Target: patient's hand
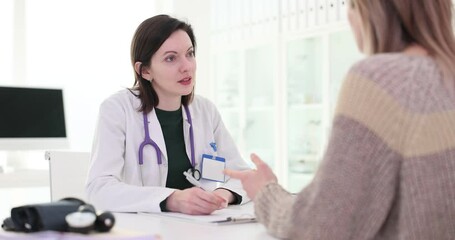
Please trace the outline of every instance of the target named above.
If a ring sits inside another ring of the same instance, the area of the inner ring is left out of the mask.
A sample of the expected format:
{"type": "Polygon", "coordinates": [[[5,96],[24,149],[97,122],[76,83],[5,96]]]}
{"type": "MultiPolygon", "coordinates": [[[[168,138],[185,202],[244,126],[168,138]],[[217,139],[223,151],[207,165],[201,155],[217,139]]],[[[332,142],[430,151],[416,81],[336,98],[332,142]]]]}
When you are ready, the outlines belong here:
{"type": "Polygon", "coordinates": [[[277,182],[277,178],[269,166],[264,162],[255,154],[251,154],[251,159],[256,166],[258,170],[250,170],[240,171],[225,169],[224,173],[232,178],[240,180],[244,189],[247,193],[248,197],[253,200],[261,188],[271,182],[277,182]]]}

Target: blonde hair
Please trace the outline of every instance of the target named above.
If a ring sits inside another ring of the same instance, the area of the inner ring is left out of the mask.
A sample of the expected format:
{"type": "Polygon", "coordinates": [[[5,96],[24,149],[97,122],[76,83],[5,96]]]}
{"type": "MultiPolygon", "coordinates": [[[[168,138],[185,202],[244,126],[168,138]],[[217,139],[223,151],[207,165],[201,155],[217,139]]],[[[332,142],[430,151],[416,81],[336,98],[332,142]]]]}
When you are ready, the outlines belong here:
{"type": "Polygon", "coordinates": [[[402,51],[411,44],[417,44],[425,48],[428,52],[438,63],[441,67],[447,85],[455,92],[455,55],[455,42],[452,23],[452,4],[451,0],[351,0],[351,8],[356,9],[359,13],[363,24],[364,50],[366,54],[372,54],[390,52],[398,52],[402,51]]]}

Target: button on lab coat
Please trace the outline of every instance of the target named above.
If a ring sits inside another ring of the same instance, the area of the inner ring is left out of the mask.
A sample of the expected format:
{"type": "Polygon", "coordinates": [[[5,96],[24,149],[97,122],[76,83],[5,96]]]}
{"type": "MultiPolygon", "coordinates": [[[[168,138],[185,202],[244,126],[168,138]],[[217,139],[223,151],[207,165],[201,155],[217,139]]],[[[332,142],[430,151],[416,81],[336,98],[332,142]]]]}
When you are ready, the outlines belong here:
{"type": "MultiPolygon", "coordinates": [[[[151,139],[155,141],[162,153],[162,164],[158,165],[155,149],[149,145],[144,148],[143,165],[139,166],[139,146],[144,140],[145,133],[142,112],[137,112],[142,102],[129,91],[125,89],[111,96],[101,104],[97,126],[92,150],[90,167],[86,187],[87,196],[90,202],[100,209],[122,212],[161,212],[159,204],[176,190],[165,187],[168,169],[168,160],[165,142],[161,128],[154,110],[148,114],[149,125],[149,132],[151,139]]],[[[213,150],[209,144],[216,141],[218,149],[218,156],[226,158],[226,168],[235,169],[249,169],[248,165],[242,158],[232,138],[226,129],[216,108],[210,101],[200,96],[195,96],[189,107],[193,125],[195,154],[196,165],[200,168],[200,163],[203,154],[214,154],[213,150]]],[[[228,189],[242,196],[242,203],[249,200],[239,181],[232,178],[219,186],[214,181],[200,180],[204,189],[214,190],[217,186],[228,189]]],[[[186,150],[189,159],[191,162],[191,154],[189,130],[190,126],[186,114],[182,109],[186,150]]]]}

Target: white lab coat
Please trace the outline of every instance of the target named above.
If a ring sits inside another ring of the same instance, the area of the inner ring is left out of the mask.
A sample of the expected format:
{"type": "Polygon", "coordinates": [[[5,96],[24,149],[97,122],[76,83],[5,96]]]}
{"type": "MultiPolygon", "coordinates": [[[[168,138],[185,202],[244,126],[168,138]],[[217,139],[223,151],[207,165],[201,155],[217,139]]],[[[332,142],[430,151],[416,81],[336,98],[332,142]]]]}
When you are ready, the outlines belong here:
{"type": "MultiPolygon", "coordinates": [[[[159,204],[172,193],[176,190],[165,187],[168,172],[167,153],[162,131],[154,110],[148,114],[149,124],[149,131],[151,139],[155,141],[162,153],[162,164],[158,165],[155,149],[149,145],[144,148],[142,168],[138,163],[139,146],[144,140],[145,135],[142,112],[137,112],[141,104],[139,99],[126,89],[111,96],[101,104],[91,157],[91,162],[86,187],[87,196],[90,202],[100,209],[121,212],[161,212],[159,204]]],[[[226,168],[235,169],[249,169],[248,165],[242,158],[232,138],[222,122],[220,115],[213,103],[206,99],[196,95],[189,107],[193,124],[196,165],[200,162],[203,154],[213,154],[213,150],[209,143],[216,142],[218,149],[218,156],[226,158],[226,168]]],[[[239,181],[232,179],[220,186],[242,195],[242,203],[249,200],[239,181]]],[[[187,155],[191,162],[191,156],[189,130],[189,125],[185,111],[182,111],[184,122],[184,135],[187,155]]],[[[200,180],[204,188],[212,190],[217,187],[216,181],[200,180]]]]}

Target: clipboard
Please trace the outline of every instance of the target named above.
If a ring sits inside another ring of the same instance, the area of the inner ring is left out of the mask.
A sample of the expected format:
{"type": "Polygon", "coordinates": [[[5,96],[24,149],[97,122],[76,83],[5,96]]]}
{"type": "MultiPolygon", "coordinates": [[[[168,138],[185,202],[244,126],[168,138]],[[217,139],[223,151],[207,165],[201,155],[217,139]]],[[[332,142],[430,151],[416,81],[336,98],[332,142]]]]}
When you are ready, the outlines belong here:
{"type": "Polygon", "coordinates": [[[231,205],[226,208],[218,210],[209,215],[189,215],[181,213],[173,212],[149,213],[141,213],[139,214],[152,215],[159,217],[164,217],[171,218],[177,220],[189,222],[202,224],[217,225],[242,224],[243,223],[252,223],[257,222],[254,212],[254,202],[249,202],[243,205],[231,205]]]}

